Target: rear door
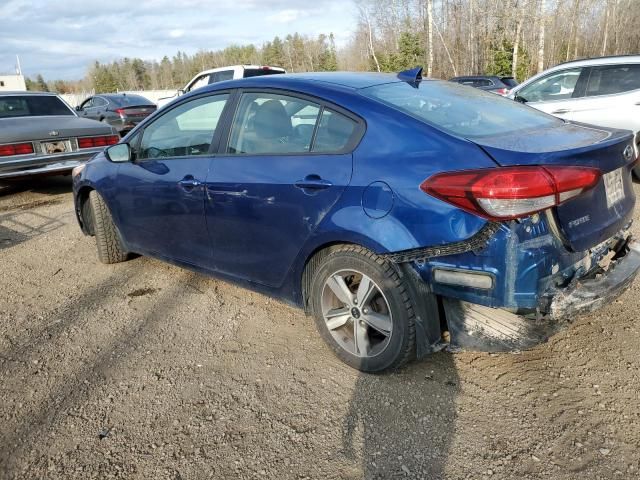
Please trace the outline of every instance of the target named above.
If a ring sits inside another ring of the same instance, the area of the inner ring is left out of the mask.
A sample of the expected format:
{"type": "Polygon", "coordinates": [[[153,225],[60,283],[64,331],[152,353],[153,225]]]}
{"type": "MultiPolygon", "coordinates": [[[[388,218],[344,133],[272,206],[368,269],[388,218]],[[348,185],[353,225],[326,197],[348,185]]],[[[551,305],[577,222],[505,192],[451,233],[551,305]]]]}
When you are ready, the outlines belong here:
{"type": "Polygon", "coordinates": [[[216,269],[226,274],[270,286],[280,285],[301,248],[338,199],[350,181],[352,170],[352,149],[361,129],[359,121],[346,113],[333,110],[312,99],[267,91],[245,91],[241,96],[231,127],[227,149],[214,159],[207,183],[206,213],[216,269]]]}
{"type": "Polygon", "coordinates": [[[211,247],[204,217],[204,186],[208,175],[212,152],[216,149],[219,136],[217,127],[228,99],[228,92],[194,98],[175,107],[153,121],[137,137],[136,158],[134,162],[121,164],[118,173],[119,194],[114,200],[123,235],[129,243],[143,251],[158,254],[171,259],[207,268],[211,268],[211,247]]]}

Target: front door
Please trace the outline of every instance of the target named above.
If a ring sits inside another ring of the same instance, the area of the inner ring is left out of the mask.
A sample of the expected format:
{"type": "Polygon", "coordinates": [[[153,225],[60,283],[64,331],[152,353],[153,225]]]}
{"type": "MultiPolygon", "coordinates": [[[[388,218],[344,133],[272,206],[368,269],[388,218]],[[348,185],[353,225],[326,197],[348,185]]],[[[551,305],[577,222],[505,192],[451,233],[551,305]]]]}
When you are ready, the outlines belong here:
{"type": "Polygon", "coordinates": [[[211,264],[211,248],[204,216],[204,188],[217,138],[216,129],[228,98],[227,93],[200,97],[174,107],[149,125],[137,136],[136,157],[135,161],[121,165],[118,172],[119,194],[115,200],[118,211],[122,212],[120,223],[123,235],[133,248],[183,262],[209,268],[211,264]]]}
{"type": "Polygon", "coordinates": [[[359,131],[358,124],[354,119],[308,100],[286,95],[264,92],[244,92],[232,125],[226,154],[219,155],[213,161],[207,184],[206,216],[213,247],[215,268],[225,274],[270,286],[279,286],[303,245],[340,196],[350,181],[352,170],[351,147],[359,131]]]}

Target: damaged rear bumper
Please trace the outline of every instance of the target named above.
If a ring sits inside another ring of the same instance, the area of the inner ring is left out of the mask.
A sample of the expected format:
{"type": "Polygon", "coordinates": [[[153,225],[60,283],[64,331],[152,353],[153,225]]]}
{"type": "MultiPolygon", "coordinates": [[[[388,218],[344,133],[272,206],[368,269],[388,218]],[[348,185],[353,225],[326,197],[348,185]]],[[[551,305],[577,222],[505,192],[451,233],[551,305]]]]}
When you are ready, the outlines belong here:
{"type": "Polygon", "coordinates": [[[627,245],[628,251],[625,256],[616,261],[608,271],[595,278],[577,281],[576,284],[564,289],[558,289],[550,295],[551,299],[548,309],[550,319],[558,321],[570,316],[590,312],[598,309],[615,299],[630,287],[640,268],[640,242],[634,241],[627,245]]]}
{"type": "Polygon", "coordinates": [[[450,298],[442,298],[450,336],[450,348],[455,349],[466,349],[492,352],[525,350],[541,343],[570,323],[571,319],[577,315],[594,311],[611,302],[630,288],[640,269],[640,243],[631,240],[621,248],[607,270],[603,272],[577,278],[566,287],[552,287],[542,296],[539,308],[525,315],[520,312],[515,313],[506,309],[488,307],[450,298]]]}

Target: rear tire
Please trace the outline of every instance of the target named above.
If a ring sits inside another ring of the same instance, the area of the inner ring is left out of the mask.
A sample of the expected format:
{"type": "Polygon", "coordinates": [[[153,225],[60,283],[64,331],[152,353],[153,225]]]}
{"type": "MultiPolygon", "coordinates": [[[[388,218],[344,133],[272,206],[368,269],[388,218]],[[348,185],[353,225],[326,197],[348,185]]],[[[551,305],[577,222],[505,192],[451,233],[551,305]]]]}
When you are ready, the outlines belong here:
{"type": "Polygon", "coordinates": [[[640,180],[640,166],[636,166],[633,171],[634,173],[635,178],[638,180],[640,180]]]}
{"type": "Polygon", "coordinates": [[[97,251],[99,260],[105,264],[110,264],[122,262],[126,260],[128,255],[107,206],[103,199],[97,191],[94,190],[90,192],[89,199],[96,241],[97,251]]]}
{"type": "Polygon", "coordinates": [[[408,289],[391,264],[381,257],[360,246],[344,245],[333,249],[323,258],[313,274],[309,294],[309,301],[318,331],[326,343],[343,362],[356,369],[366,372],[373,373],[401,367],[415,356],[415,315],[408,289]]]}

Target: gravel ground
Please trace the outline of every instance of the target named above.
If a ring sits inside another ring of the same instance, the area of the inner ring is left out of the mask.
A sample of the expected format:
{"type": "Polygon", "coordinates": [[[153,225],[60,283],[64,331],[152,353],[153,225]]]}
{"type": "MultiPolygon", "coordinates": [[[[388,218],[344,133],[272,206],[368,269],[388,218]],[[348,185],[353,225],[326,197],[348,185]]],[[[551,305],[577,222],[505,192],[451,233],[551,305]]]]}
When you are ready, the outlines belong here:
{"type": "Polygon", "coordinates": [[[362,375],[341,364],[324,346],[310,321],[300,311],[258,294],[144,257],[111,267],[97,263],[94,240],[82,235],[74,220],[69,178],[51,178],[0,189],[0,478],[121,478],[144,479],[256,478],[388,479],[393,478],[457,479],[508,478],[594,479],[636,478],[640,469],[640,331],[636,321],[640,307],[640,282],[618,300],[596,314],[583,317],[546,344],[520,354],[441,353],[412,364],[399,372],[378,376],[362,375]]]}

